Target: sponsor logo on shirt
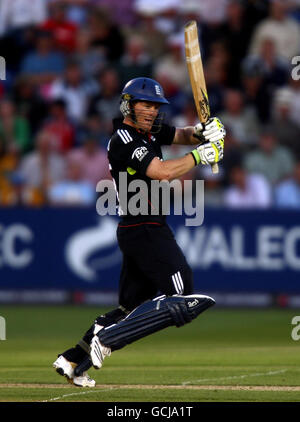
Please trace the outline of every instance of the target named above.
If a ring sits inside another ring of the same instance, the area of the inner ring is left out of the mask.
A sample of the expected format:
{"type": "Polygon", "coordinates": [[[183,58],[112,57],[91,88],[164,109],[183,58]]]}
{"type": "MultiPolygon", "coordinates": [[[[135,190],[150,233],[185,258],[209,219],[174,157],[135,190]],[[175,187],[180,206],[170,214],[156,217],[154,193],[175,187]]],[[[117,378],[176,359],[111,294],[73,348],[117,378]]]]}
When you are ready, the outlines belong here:
{"type": "Polygon", "coordinates": [[[149,152],[147,148],[143,146],[135,149],[132,155],[132,158],[136,157],[141,162],[148,153],[149,152]]]}

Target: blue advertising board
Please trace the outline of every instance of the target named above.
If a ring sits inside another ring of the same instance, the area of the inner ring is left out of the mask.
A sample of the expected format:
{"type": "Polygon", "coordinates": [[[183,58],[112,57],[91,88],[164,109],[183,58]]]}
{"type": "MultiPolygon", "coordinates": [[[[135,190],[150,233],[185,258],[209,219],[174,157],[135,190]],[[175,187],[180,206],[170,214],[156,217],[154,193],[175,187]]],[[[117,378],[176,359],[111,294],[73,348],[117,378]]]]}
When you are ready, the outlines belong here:
{"type": "MultiPolygon", "coordinates": [[[[92,290],[117,291],[122,257],[117,244],[116,237],[117,217],[99,216],[94,208],[63,208],[21,209],[0,209],[0,289],[59,289],[85,291],[92,290]]],[[[169,216],[168,221],[175,234],[176,238],[193,270],[196,291],[245,292],[300,293],[300,224],[299,213],[295,211],[237,211],[217,209],[206,209],[203,224],[198,227],[185,226],[185,216],[169,216]]]]}

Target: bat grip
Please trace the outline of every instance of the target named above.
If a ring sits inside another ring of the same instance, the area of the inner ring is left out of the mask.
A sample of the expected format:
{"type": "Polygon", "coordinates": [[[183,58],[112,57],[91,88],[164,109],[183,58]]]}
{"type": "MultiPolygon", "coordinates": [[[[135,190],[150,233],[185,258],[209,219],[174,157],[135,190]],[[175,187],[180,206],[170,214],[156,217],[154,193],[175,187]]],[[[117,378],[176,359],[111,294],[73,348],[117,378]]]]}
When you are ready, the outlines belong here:
{"type": "Polygon", "coordinates": [[[211,165],[212,173],[215,174],[219,173],[219,167],[217,163],[215,163],[211,165]]]}

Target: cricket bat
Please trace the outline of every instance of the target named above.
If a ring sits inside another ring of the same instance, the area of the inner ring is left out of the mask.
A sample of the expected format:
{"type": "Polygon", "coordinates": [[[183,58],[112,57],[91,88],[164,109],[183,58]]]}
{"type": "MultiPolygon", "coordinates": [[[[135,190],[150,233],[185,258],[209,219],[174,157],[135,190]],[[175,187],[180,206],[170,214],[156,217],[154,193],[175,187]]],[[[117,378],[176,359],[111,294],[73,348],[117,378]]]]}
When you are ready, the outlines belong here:
{"type": "MultiPolygon", "coordinates": [[[[191,85],[198,117],[201,123],[205,123],[210,117],[210,110],[204,74],[202,61],[199,44],[197,26],[196,21],[190,21],[184,26],[185,42],[185,47],[186,61],[191,85]]],[[[217,162],[211,166],[213,173],[218,173],[219,171],[217,162]]]]}

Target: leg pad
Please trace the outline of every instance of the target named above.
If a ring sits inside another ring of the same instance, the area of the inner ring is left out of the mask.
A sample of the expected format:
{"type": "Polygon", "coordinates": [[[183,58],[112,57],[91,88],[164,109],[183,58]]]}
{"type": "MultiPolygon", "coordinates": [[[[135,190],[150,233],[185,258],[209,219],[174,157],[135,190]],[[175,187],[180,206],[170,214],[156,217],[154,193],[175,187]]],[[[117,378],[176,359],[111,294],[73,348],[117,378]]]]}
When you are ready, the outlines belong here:
{"type": "Polygon", "coordinates": [[[179,327],[191,321],[208,308],[214,305],[215,301],[211,297],[202,295],[193,295],[185,296],[175,295],[168,297],[164,296],[144,303],[131,312],[127,317],[118,323],[107,327],[99,331],[98,336],[101,343],[105,346],[115,350],[119,349],[137,340],[170,326],[175,326],[179,327]]]}

